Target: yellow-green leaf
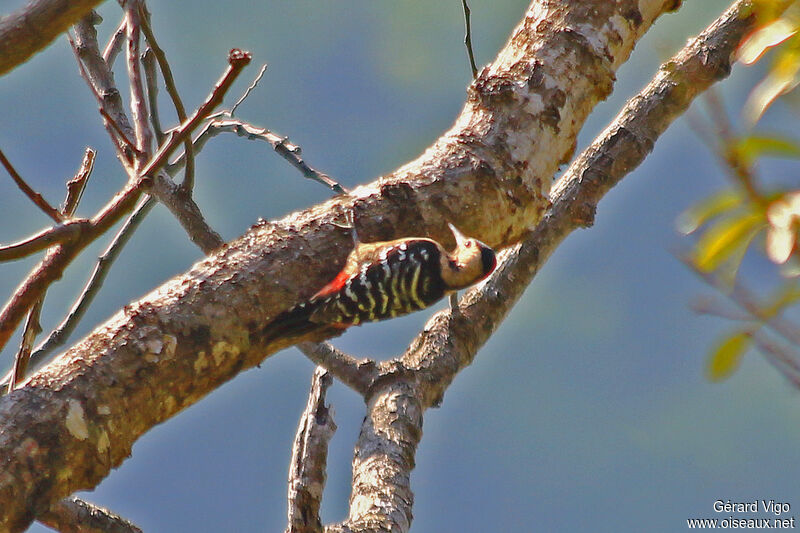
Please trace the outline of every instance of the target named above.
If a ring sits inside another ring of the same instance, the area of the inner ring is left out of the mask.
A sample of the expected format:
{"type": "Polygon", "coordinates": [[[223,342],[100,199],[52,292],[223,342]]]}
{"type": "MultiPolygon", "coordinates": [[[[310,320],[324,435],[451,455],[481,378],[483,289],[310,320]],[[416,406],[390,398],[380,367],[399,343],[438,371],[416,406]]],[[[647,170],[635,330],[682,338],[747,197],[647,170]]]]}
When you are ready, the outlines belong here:
{"type": "Polygon", "coordinates": [[[727,336],[711,351],[709,358],[706,373],[709,380],[714,381],[721,381],[729,377],[735,372],[739,365],[744,354],[749,347],[752,341],[750,333],[739,331],[727,336]]]}
{"type": "Polygon", "coordinates": [[[793,36],[798,30],[797,26],[791,21],[787,19],[782,18],[774,21],[755,31],[747,37],[740,47],[737,53],[738,60],[743,63],[749,65],[754,63],[759,60],[768,49],[781,43],[793,36]]]}
{"type": "Polygon", "coordinates": [[[695,250],[694,262],[696,267],[703,272],[709,272],[718,268],[723,262],[732,257],[735,252],[743,247],[747,247],[755,234],[763,226],[764,220],[763,215],[750,212],[738,216],[726,218],[717,223],[701,236],[695,250]]]}
{"type": "Polygon", "coordinates": [[[800,158],[800,145],[795,140],[775,135],[750,135],[730,140],[727,150],[746,166],[748,166],[757,159],[762,156],[775,156],[791,158],[800,158]]]}
{"type": "Polygon", "coordinates": [[[770,318],[782,312],[784,309],[793,305],[800,301],[800,286],[796,280],[789,280],[780,286],[769,298],[765,303],[763,307],[764,316],[770,318]]]}
{"type": "Polygon", "coordinates": [[[701,201],[692,206],[680,214],[676,222],[677,227],[680,232],[685,234],[689,234],[695,231],[701,226],[711,219],[719,215],[740,205],[742,200],[741,194],[735,190],[732,189],[728,190],[724,190],[701,201]]]}
{"type": "Polygon", "coordinates": [[[798,73],[800,69],[800,50],[793,49],[782,52],[771,68],[769,74],[752,91],[746,103],[742,112],[745,119],[750,126],[754,125],[761,117],[766,110],[778,97],[791,91],[798,83],[798,73]]]}

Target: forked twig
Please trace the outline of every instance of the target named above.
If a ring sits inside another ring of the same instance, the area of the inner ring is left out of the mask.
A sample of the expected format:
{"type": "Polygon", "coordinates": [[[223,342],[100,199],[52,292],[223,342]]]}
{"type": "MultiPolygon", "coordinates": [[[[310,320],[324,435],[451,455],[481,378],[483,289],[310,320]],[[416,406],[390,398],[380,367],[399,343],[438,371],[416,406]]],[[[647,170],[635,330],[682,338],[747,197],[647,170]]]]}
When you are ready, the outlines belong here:
{"type": "MultiPolygon", "coordinates": [[[[7,384],[7,389],[10,393],[14,388],[25,376],[29,363],[32,347],[36,337],[41,331],[39,319],[45,296],[44,290],[42,294],[29,311],[26,320],[19,349],[15,357],[14,364],[10,372],[7,384]]],[[[93,168],[95,153],[91,148],[87,148],[79,170],[67,183],[67,191],[61,212],[66,218],[71,218],[80,201],[93,168]]]]}
{"type": "MultiPolygon", "coordinates": [[[[55,254],[50,254],[37,266],[20,286],[0,313],[0,349],[4,346],[24,316],[47,287],[54,281],[59,278],[66,267],[82,249],[113,226],[122,216],[131,211],[146,186],[152,182],[150,176],[160,170],[174,151],[213,110],[223,99],[225,94],[241,71],[251,61],[251,54],[234,48],[229,54],[228,67],[222,77],[215,85],[211,93],[191,117],[182,123],[178,130],[172,132],[166,141],[137,176],[129,181],[123,189],[97,214],[84,226],[80,226],[80,239],[67,246],[60,246],[55,254]]],[[[56,228],[69,227],[71,222],[67,222],[56,228]]]]}

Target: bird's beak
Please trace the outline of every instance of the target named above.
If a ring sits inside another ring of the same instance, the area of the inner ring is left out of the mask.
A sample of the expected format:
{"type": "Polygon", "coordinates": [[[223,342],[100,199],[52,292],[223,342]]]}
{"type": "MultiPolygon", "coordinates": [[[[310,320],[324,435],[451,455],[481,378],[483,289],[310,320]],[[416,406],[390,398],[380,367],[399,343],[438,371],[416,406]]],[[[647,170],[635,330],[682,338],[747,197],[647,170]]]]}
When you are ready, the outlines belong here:
{"type": "Polygon", "coordinates": [[[455,238],[457,245],[457,247],[461,247],[462,245],[467,239],[452,223],[447,223],[452,232],[455,238]]]}

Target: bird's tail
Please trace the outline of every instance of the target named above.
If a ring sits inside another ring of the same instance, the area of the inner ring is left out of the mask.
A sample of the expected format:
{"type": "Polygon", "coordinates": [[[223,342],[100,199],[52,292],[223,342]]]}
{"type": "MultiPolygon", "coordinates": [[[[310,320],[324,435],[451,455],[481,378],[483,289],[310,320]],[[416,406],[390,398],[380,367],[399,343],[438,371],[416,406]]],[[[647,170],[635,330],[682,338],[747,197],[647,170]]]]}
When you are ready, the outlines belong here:
{"type": "Polygon", "coordinates": [[[317,306],[307,302],[305,302],[279,314],[263,328],[262,333],[264,342],[270,342],[280,338],[292,338],[297,337],[319,328],[320,325],[315,323],[310,320],[312,314],[317,306]]]}

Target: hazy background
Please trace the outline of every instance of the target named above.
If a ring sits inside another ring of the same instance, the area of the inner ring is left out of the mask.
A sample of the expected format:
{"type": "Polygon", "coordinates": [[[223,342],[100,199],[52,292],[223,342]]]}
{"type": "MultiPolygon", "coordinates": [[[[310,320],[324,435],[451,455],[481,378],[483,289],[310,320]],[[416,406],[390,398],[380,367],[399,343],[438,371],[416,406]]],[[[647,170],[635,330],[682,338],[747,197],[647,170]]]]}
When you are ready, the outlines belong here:
{"type": "MultiPolygon", "coordinates": [[[[777,499],[800,509],[795,466],[800,463],[798,394],[759,354],[749,354],[737,375],[722,384],[709,384],[702,375],[707,348],[730,324],[692,314],[687,305],[706,290],[671,254],[684,243],[673,228],[679,212],[726,183],[715,161],[682,119],[668,130],[645,163],[600,203],[595,227],[572,235],[548,262],[502,327],[448,390],[442,408],[428,411],[413,477],[415,532],[562,531],[679,531],[690,517],[714,517],[713,500],[777,499]]],[[[417,155],[451,125],[462,105],[470,75],[463,44],[461,2],[283,2],[150,1],[155,31],[168,55],[186,106],[194,110],[224,69],[227,51],[234,46],[253,51],[254,62],[230,93],[236,99],[266,61],[268,72],[238,116],[287,136],[302,146],[307,162],[351,187],[388,172],[417,155]]],[[[270,357],[260,370],[250,370],[138,441],[130,458],[86,498],[131,519],[146,531],[283,531],[286,520],[286,472],[298,418],[305,404],[313,366],[295,349],[270,357]]],[[[64,37],[0,80],[0,146],[22,175],[54,204],[63,199],[65,179],[73,174],[87,145],[99,150],[97,165],[78,213],[93,214],[122,185],[124,178],[64,37]]],[[[197,157],[197,200],[212,226],[228,240],[240,236],[258,217],[275,218],[328,198],[328,190],[303,178],[265,145],[220,135],[197,157]]],[[[126,248],[73,342],[123,305],[188,267],[202,256],[168,212],[158,206],[126,248]]],[[[617,90],[590,118],[578,143],[581,149],[652,76],[659,63],[717,16],[728,0],[695,0],[659,21],[618,74],[617,90]]],[[[344,519],[350,490],[350,461],[365,408],[356,394],[337,383],[329,394],[339,429],[331,445],[323,521],[344,519]]],[[[525,11],[525,0],[472,1],[474,44],[479,64],[491,61],[525,11]]],[[[354,329],[334,344],[355,354],[385,357],[401,352],[431,313],[422,312],[408,318],[354,329]]],[[[15,241],[49,224],[2,173],[0,177],[0,243],[15,241]]],[[[42,321],[46,330],[60,319],[83,283],[106,238],[81,256],[49,293],[42,321]]],[[[722,91],[734,110],[757,80],[757,70],[738,67],[722,91]]],[[[4,301],[34,261],[0,264],[0,296],[4,301]]],[[[121,19],[115,1],[102,5],[104,40],[121,19]]],[[[770,113],[770,128],[789,127],[795,119],[780,105],[770,113]]],[[[17,337],[0,357],[0,370],[9,367],[17,337]]],[[[24,0],[0,0],[0,14],[18,8],[24,0]]],[[[772,171],[791,180],[787,167],[775,164],[772,171]]],[[[170,107],[163,101],[162,120],[168,124],[170,107]]],[[[121,70],[116,78],[128,98],[121,70]]]]}

